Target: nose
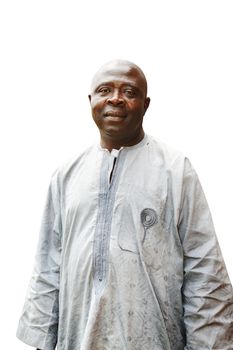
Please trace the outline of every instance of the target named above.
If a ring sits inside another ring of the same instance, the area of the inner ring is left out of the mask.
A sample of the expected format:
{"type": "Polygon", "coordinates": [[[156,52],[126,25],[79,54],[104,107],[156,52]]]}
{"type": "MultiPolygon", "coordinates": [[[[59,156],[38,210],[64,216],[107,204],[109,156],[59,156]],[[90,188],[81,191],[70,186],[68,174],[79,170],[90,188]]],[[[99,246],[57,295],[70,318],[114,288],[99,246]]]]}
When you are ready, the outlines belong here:
{"type": "Polygon", "coordinates": [[[117,105],[122,105],[124,104],[124,100],[119,90],[114,90],[112,94],[108,97],[108,102],[109,104],[119,106],[117,105]]]}

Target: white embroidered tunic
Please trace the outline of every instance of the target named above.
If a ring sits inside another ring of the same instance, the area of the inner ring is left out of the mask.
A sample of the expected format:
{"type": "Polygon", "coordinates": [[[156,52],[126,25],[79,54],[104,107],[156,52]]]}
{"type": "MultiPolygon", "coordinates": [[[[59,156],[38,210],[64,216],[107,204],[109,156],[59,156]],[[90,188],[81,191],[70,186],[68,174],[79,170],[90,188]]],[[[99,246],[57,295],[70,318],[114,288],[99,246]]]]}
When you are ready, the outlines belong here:
{"type": "Polygon", "coordinates": [[[96,145],[91,147],[75,160],[61,167],[52,177],[42,223],[34,270],[17,333],[18,338],[30,345],[45,350],[62,350],[200,350],[210,349],[233,350],[233,293],[215,234],[209,209],[197,176],[189,161],[182,155],[147,135],[137,145],[110,152],[96,145]]]}

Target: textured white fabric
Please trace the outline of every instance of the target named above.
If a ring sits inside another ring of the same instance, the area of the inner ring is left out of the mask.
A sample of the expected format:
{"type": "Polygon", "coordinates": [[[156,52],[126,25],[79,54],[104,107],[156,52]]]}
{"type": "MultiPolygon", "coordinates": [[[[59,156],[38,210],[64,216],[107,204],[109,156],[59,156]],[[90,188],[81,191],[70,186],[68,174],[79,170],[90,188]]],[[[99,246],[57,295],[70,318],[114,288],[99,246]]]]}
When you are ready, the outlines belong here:
{"type": "Polygon", "coordinates": [[[228,350],[233,349],[233,294],[215,234],[209,209],[197,176],[188,159],[178,152],[173,150],[149,136],[145,136],[139,144],[110,153],[95,144],[76,159],[58,169],[52,177],[42,223],[34,271],[16,336],[26,343],[44,350],[53,350],[57,344],[57,350],[195,350],[215,349],[228,350]]]}

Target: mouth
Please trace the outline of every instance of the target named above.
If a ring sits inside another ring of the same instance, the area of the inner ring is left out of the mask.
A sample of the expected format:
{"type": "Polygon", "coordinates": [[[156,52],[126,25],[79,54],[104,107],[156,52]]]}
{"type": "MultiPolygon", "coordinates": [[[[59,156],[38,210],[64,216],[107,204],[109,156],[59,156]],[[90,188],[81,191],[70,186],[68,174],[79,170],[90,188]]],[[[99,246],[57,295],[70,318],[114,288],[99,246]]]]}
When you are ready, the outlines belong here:
{"type": "Polygon", "coordinates": [[[107,118],[109,120],[114,121],[118,122],[116,121],[121,121],[126,118],[126,114],[123,114],[123,112],[117,111],[108,111],[104,114],[104,118],[107,118]]]}

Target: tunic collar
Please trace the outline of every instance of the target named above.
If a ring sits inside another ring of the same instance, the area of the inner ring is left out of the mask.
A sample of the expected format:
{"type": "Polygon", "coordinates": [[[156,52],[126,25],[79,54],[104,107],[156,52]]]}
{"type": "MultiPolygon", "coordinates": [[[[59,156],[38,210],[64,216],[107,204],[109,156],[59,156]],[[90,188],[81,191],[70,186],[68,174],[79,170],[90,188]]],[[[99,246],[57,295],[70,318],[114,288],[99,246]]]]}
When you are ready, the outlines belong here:
{"type": "Polygon", "coordinates": [[[144,136],[142,140],[136,144],[131,146],[125,146],[121,147],[118,151],[117,149],[112,149],[111,153],[107,148],[103,148],[100,144],[99,142],[97,145],[97,146],[100,151],[108,152],[109,153],[115,157],[117,157],[120,152],[123,151],[130,151],[134,149],[139,148],[143,146],[147,143],[149,138],[147,134],[145,133],[144,132],[144,136]]]}

